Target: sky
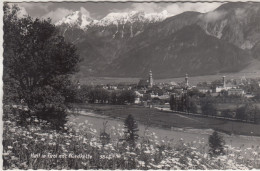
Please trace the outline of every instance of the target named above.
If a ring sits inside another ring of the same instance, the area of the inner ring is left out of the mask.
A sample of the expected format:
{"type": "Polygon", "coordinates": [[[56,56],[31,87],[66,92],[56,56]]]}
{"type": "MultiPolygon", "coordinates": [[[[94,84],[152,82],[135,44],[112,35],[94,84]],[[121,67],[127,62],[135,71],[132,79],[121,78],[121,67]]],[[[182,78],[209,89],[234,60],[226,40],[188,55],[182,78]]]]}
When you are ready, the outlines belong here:
{"type": "Polygon", "coordinates": [[[19,15],[29,15],[36,18],[36,17],[41,18],[46,18],[50,17],[54,23],[75,11],[80,11],[84,14],[94,19],[100,19],[104,17],[109,13],[114,12],[122,12],[139,11],[143,11],[147,13],[156,13],[161,12],[165,9],[168,13],[170,17],[181,13],[187,11],[195,11],[203,13],[211,11],[218,7],[224,3],[218,2],[199,2],[201,3],[195,2],[196,3],[188,2],[179,3],[169,2],[152,3],[136,2],[77,2],[48,2],[44,3],[34,2],[26,2],[28,3],[22,2],[24,3],[17,3],[21,10],[19,15]]]}

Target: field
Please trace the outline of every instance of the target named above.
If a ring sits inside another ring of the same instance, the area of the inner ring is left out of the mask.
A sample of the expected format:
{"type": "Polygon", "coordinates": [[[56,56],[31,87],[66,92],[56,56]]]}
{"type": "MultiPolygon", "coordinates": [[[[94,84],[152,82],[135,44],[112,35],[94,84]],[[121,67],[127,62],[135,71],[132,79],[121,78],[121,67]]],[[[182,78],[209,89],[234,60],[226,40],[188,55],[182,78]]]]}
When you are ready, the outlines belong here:
{"type": "Polygon", "coordinates": [[[95,113],[105,115],[114,118],[125,119],[131,113],[137,121],[145,125],[170,129],[173,127],[180,128],[184,128],[207,129],[213,129],[229,134],[245,135],[254,136],[260,136],[260,124],[252,124],[240,122],[226,120],[195,116],[176,114],[176,113],[161,111],[151,108],[146,108],[139,106],[134,106],[106,105],[92,104],[83,105],[79,106],[82,109],[92,111],[95,113]]]}
{"type": "MultiPolygon", "coordinates": [[[[138,83],[140,79],[141,78],[126,78],[110,77],[80,77],[79,79],[81,84],[92,85],[110,84],[126,83],[128,84],[129,83],[138,83]]],[[[75,78],[76,80],[78,79],[76,78],[75,78]]]]}
{"type": "Polygon", "coordinates": [[[98,130],[93,127],[95,123],[81,118],[81,123],[70,121],[66,124],[64,131],[58,131],[50,129],[45,121],[40,120],[31,117],[30,124],[26,127],[19,125],[17,116],[12,114],[12,110],[8,110],[8,117],[4,117],[3,148],[3,170],[11,169],[34,170],[38,169],[51,170],[71,169],[76,170],[80,169],[89,170],[98,169],[121,170],[125,169],[128,170],[132,169],[141,170],[155,169],[194,170],[209,170],[216,169],[220,170],[233,169],[246,170],[253,169],[260,169],[259,160],[260,149],[258,145],[246,148],[235,147],[230,145],[225,145],[224,154],[219,156],[209,156],[207,148],[208,146],[207,139],[193,139],[192,143],[181,139],[175,143],[170,139],[161,139],[153,132],[146,130],[133,147],[124,139],[124,134],[125,130],[122,125],[117,127],[113,127],[109,130],[110,138],[108,142],[102,141],[98,130]]]}

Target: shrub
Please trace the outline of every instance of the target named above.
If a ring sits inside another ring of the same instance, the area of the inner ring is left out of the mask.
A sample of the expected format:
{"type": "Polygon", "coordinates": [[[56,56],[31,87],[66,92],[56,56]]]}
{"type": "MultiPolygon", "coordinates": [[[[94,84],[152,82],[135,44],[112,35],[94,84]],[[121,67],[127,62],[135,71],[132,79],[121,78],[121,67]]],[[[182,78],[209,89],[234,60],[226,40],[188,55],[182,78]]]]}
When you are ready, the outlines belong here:
{"type": "Polygon", "coordinates": [[[3,65],[4,67],[3,79],[4,85],[5,103],[11,99],[6,96],[15,96],[24,101],[23,105],[28,107],[29,111],[39,116],[39,117],[47,119],[58,128],[64,124],[66,119],[66,114],[65,110],[68,108],[74,93],[71,89],[72,84],[70,80],[70,75],[78,71],[78,63],[80,59],[75,46],[70,43],[66,42],[59,32],[59,30],[56,26],[52,24],[50,19],[44,20],[34,19],[29,16],[20,19],[17,15],[19,8],[15,6],[11,8],[6,4],[4,4],[4,55],[3,65]],[[15,83],[16,87],[10,87],[15,83]]]}
{"type": "Polygon", "coordinates": [[[203,114],[206,115],[210,115],[215,116],[217,113],[217,111],[216,107],[213,102],[209,101],[206,97],[205,99],[201,100],[201,109],[203,114]]]}
{"type": "Polygon", "coordinates": [[[219,132],[214,131],[212,135],[209,136],[209,141],[208,139],[209,147],[209,152],[210,156],[214,156],[223,155],[224,153],[224,149],[225,141],[224,141],[222,136],[217,133],[219,132]]]}
{"type": "Polygon", "coordinates": [[[137,133],[139,130],[138,131],[138,126],[132,115],[130,113],[126,119],[124,123],[125,130],[124,134],[125,132],[125,139],[131,146],[135,146],[136,141],[138,138],[139,137],[137,133]]]}

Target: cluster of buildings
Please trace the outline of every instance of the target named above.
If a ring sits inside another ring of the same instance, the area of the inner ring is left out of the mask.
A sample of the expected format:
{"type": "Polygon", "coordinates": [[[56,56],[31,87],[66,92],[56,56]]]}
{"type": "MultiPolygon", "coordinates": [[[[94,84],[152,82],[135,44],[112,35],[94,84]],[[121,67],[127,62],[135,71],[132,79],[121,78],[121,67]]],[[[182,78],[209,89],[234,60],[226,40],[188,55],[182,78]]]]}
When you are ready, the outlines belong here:
{"type": "Polygon", "coordinates": [[[155,84],[153,77],[152,72],[150,69],[149,76],[147,79],[141,79],[138,84],[139,88],[135,90],[137,96],[136,101],[136,103],[140,103],[142,98],[142,97],[147,96],[147,94],[152,98],[165,99],[169,99],[171,94],[175,94],[177,93],[175,92],[180,92],[176,94],[183,94],[189,90],[196,89],[201,93],[206,94],[213,96],[223,96],[221,95],[230,96],[235,96],[254,97],[250,94],[246,93],[244,89],[241,87],[243,87],[243,83],[237,84],[232,83],[232,81],[227,81],[225,76],[222,77],[221,81],[218,81],[218,84],[210,83],[203,84],[203,85],[199,84],[195,86],[194,86],[189,83],[189,78],[187,73],[184,78],[183,82],[177,83],[159,83],[155,84]],[[158,89],[162,90],[162,93],[158,93],[158,89]]]}
{"type": "Polygon", "coordinates": [[[222,83],[219,85],[213,85],[211,84],[207,86],[198,86],[196,87],[200,92],[205,93],[209,93],[213,96],[218,96],[226,92],[226,95],[230,96],[232,95],[239,96],[243,96],[245,95],[245,91],[241,88],[239,88],[239,85],[235,85],[229,82],[230,83],[226,83],[226,78],[224,75],[222,78],[222,83]]]}
{"type": "MultiPolygon", "coordinates": [[[[169,83],[155,83],[151,69],[147,78],[141,79],[138,83],[128,84],[120,83],[122,84],[116,84],[98,85],[99,87],[110,91],[119,90],[129,90],[134,91],[136,96],[135,103],[138,104],[145,103],[149,103],[150,101],[155,99],[159,101],[165,101],[167,104],[167,100],[169,101],[171,95],[174,94],[180,96],[193,89],[203,94],[214,96],[238,96],[253,97],[252,94],[247,94],[243,88],[242,84],[234,84],[231,80],[227,81],[224,75],[221,80],[217,81],[216,84],[214,82],[208,83],[204,82],[203,84],[198,84],[195,86],[190,84],[188,74],[186,74],[182,82],[177,83],[173,82],[169,83]]],[[[80,87],[80,83],[78,86],[80,87]]]]}

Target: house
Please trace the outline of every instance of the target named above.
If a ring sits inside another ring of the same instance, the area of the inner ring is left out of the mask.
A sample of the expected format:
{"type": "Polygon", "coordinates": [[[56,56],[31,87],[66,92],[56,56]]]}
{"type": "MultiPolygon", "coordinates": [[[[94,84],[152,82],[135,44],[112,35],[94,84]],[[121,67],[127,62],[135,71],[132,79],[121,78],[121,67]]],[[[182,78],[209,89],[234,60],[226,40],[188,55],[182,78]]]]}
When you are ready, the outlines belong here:
{"type": "Polygon", "coordinates": [[[245,93],[243,89],[231,88],[233,89],[228,89],[227,92],[228,92],[228,96],[233,95],[239,96],[243,96],[245,93]]]}
{"type": "Polygon", "coordinates": [[[210,87],[202,86],[204,87],[200,86],[202,87],[197,87],[198,91],[202,93],[205,93],[210,92],[211,94],[212,91],[210,87]]]}
{"type": "Polygon", "coordinates": [[[247,93],[244,95],[244,97],[249,98],[253,98],[255,96],[253,94],[247,93]]]}
{"type": "Polygon", "coordinates": [[[141,92],[135,91],[135,95],[138,97],[143,97],[143,94],[146,92],[141,92]]]}
{"type": "Polygon", "coordinates": [[[230,89],[233,89],[238,88],[236,86],[231,83],[226,83],[225,78],[225,76],[223,76],[222,79],[222,85],[220,86],[216,86],[214,90],[213,91],[213,92],[218,93],[222,91],[222,90],[226,90],[226,91],[230,89]]]}
{"type": "Polygon", "coordinates": [[[139,97],[136,97],[135,100],[134,104],[135,103],[136,104],[140,104],[141,102],[139,97]]]}

